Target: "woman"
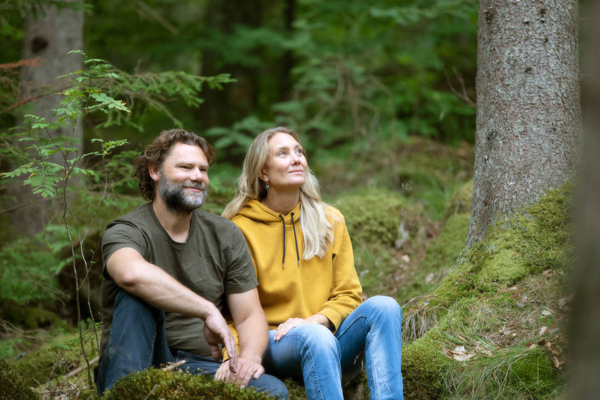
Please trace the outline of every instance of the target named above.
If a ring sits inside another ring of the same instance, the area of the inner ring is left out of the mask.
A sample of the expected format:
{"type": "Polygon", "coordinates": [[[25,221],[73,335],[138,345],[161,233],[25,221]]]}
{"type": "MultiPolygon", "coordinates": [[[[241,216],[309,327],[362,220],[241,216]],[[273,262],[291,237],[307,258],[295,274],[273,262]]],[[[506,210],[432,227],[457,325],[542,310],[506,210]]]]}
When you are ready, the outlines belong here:
{"type": "Polygon", "coordinates": [[[223,214],[239,227],[246,238],[254,263],[259,284],[259,295],[270,329],[269,345],[263,359],[263,365],[268,373],[284,377],[303,378],[308,399],[342,399],[342,382],[346,382],[357,376],[366,360],[367,376],[372,399],[402,399],[402,379],[400,369],[401,347],[401,310],[396,301],[387,297],[373,297],[363,303],[360,296],[362,289],[354,267],[352,247],[343,216],[335,209],[321,201],[317,181],[308,167],[304,151],[295,132],[283,127],[267,129],[254,139],[246,156],[236,195],[223,214]]]}

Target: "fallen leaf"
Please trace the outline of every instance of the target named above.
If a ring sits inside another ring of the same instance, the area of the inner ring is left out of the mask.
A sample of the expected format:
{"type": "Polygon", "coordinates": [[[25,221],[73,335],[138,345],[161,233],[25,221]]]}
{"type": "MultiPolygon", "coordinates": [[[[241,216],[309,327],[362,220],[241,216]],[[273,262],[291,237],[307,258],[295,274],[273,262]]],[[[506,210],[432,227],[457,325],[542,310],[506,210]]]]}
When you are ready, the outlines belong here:
{"type": "Polygon", "coordinates": [[[545,326],[541,328],[539,335],[542,335],[549,329],[545,326]]]}
{"type": "Polygon", "coordinates": [[[455,353],[460,354],[466,353],[466,350],[464,346],[460,346],[454,349],[454,351],[455,353]]]}
{"type": "Polygon", "coordinates": [[[558,300],[558,304],[560,309],[563,309],[566,305],[568,303],[573,299],[574,295],[572,294],[564,298],[562,298],[558,300]]]}
{"type": "Polygon", "coordinates": [[[548,310],[543,310],[541,314],[544,316],[548,316],[552,315],[552,312],[548,310]]]}
{"type": "Polygon", "coordinates": [[[454,355],[454,359],[457,361],[465,361],[473,357],[475,355],[471,354],[467,354],[463,355],[454,355]]]}
{"type": "Polygon", "coordinates": [[[552,276],[556,274],[556,272],[554,270],[550,269],[543,271],[543,276],[547,279],[551,278],[552,276]]]}
{"type": "Polygon", "coordinates": [[[552,362],[555,368],[559,368],[561,363],[560,362],[557,358],[558,357],[552,357],[552,362]]]}

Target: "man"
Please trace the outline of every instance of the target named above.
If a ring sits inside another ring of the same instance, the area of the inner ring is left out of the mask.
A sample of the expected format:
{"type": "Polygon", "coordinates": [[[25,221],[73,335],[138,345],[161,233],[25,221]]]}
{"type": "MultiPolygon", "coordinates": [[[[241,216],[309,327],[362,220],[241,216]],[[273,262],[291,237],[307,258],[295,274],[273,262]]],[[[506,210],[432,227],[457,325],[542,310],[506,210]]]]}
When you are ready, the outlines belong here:
{"type": "Polygon", "coordinates": [[[108,224],[102,240],[104,278],[102,287],[103,329],[100,353],[102,357],[98,370],[97,385],[100,395],[120,378],[132,372],[183,360],[187,363],[181,367],[193,373],[214,375],[221,366],[219,344],[224,344],[230,359],[221,369],[218,376],[244,387],[250,386],[287,400],[287,389],[279,380],[264,373],[261,363],[268,339],[268,327],[257,293],[257,282],[252,262],[244,237],[235,225],[225,218],[197,210],[204,202],[209,181],[207,171],[214,161],[216,152],[203,138],[183,130],[163,131],[136,160],[140,191],[151,202],[108,224]],[[229,310],[238,331],[241,351],[239,355],[232,335],[221,313],[225,298],[229,310]]]}

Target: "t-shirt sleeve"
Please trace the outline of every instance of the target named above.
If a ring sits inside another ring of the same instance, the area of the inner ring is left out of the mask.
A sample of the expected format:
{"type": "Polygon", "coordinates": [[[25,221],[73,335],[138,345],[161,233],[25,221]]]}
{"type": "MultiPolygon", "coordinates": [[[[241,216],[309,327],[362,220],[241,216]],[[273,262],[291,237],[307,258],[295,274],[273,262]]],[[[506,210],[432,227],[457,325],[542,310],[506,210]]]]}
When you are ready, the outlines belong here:
{"type": "Polygon", "coordinates": [[[229,257],[225,277],[224,285],[226,293],[243,293],[258,286],[258,282],[252,260],[245,238],[239,229],[235,224],[231,223],[231,244],[229,257]]]}
{"type": "Polygon", "coordinates": [[[106,269],[106,264],[111,255],[118,250],[124,248],[132,248],[138,252],[143,258],[146,253],[148,246],[146,239],[140,230],[133,225],[124,223],[118,223],[108,228],[104,233],[102,239],[103,273],[104,278],[112,280],[106,269]]]}

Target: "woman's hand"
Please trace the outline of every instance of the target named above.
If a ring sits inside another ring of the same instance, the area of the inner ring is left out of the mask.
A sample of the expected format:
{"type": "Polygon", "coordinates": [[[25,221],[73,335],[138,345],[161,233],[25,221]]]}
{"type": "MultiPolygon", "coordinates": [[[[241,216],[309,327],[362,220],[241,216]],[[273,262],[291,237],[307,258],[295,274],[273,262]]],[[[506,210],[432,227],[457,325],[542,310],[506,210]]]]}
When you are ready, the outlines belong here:
{"type": "Polygon", "coordinates": [[[231,381],[231,373],[229,365],[229,360],[225,360],[220,366],[215,374],[214,379],[218,381],[229,382],[231,381]]]}
{"type": "Polygon", "coordinates": [[[285,322],[279,325],[276,331],[274,338],[275,341],[278,341],[284,336],[292,329],[300,325],[309,324],[307,320],[299,318],[290,318],[285,322]]]}
{"type": "Polygon", "coordinates": [[[264,368],[261,364],[260,358],[253,360],[242,356],[238,360],[238,371],[236,374],[231,372],[229,364],[229,360],[227,360],[221,364],[216,373],[214,379],[220,381],[232,383],[242,387],[243,388],[247,387],[248,383],[252,378],[257,379],[265,372],[264,368]]]}
{"type": "Polygon", "coordinates": [[[285,323],[279,325],[276,331],[274,338],[275,341],[278,341],[284,336],[292,329],[300,325],[307,324],[319,324],[325,326],[332,331],[333,325],[329,319],[323,315],[317,313],[305,319],[297,318],[292,318],[288,319],[285,323]]]}

